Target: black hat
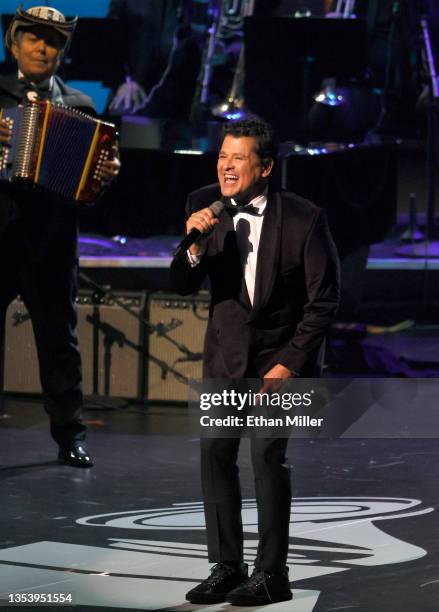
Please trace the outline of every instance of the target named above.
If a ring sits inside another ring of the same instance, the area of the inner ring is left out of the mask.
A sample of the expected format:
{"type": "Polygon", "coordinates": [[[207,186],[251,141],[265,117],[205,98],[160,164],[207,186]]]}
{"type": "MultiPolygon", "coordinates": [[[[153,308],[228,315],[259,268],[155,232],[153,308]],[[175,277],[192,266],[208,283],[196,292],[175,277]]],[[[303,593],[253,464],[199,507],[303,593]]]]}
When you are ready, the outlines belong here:
{"type": "Polygon", "coordinates": [[[5,46],[10,49],[14,41],[17,29],[39,26],[50,27],[63,37],[64,41],[64,50],[69,43],[76,26],[78,18],[76,17],[70,20],[66,20],[65,16],[61,12],[56,9],[45,6],[40,6],[32,7],[24,12],[21,5],[20,4],[5,34],[5,46]]]}

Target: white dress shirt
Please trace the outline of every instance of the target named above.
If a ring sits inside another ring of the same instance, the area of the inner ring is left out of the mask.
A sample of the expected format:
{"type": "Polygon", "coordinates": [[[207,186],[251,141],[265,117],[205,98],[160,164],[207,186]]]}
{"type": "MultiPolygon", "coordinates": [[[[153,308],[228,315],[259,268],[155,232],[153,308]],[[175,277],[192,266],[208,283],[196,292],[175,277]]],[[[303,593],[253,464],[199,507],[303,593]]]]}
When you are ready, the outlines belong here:
{"type": "MultiPolygon", "coordinates": [[[[37,89],[39,88],[43,90],[47,90],[48,92],[52,92],[54,83],[54,77],[52,76],[37,84],[33,82],[28,80],[29,83],[37,89]]],[[[37,91],[33,92],[28,90],[27,97],[31,102],[38,100],[38,95],[37,91]]],[[[22,80],[26,79],[25,75],[18,69],[18,80],[22,80]]]]}
{"type": "MultiPolygon", "coordinates": [[[[236,235],[245,281],[251,304],[253,305],[255,288],[257,264],[259,245],[265,209],[267,202],[267,197],[266,192],[250,201],[249,205],[258,210],[258,214],[243,211],[234,215],[233,219],[236,235]],[[242,231],[238,225],[245,224],[246,231],[242,231]]],[[[235,201],[231,199],[232,204],[236,205],[235,201]]]]}

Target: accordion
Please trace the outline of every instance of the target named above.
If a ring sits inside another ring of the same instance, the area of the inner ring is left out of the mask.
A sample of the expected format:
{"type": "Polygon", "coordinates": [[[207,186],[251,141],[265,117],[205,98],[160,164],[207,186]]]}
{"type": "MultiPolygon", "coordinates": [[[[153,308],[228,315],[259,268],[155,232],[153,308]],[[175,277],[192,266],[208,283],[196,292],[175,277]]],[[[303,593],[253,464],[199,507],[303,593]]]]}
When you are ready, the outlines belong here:
{"type": "Polygon", "coordinates": [[[0,119],[4,120],[11,129],[12,136],[10,147],[0,147],[0,180],[18,181],[37,186],[69,199],[86,203],[93,203],[102,191],[102,178],[101,171],[103,162],[112,157],[112,149],[117,137],[115,126],[73,109],[46,101],[35,101],[20,107],[0,109],[0,119]]]}

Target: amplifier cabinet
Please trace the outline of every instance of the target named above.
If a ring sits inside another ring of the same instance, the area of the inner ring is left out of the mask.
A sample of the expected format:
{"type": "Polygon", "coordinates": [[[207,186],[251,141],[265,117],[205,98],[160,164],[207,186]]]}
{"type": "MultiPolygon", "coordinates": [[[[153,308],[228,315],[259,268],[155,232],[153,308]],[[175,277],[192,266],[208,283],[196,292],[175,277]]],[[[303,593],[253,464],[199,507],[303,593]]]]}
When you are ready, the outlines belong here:
{"type": "MultiPolygon", "coordinates": [[[[7,392],[37,394],[41,393],[41,389],[37,354],[31,320],[24,304],[21,299],[16,299],[9,306],[6,314],[5,327],[4,361],[3,380],[3,390],[7,392]]],[[[88,347],[92,345],[92,331],[90,325],[86,324],[86,310],[78,307],[78,334],[83,366],[83,385],[85,393],[92,393],[92,354],[87,351],[88,347]]]]}
{"type": "Polygon", "coordinates": [[[150,356],[147,372],[147,400],[152,401],[186,402],[188,398],[187,384],[178,379],[174,374],[161,367],[152,359],[155,357],[176,370],[188,379],[198,379],[202,377],[202,363],[204,339],[208,316],[210,299],[208,291],[202,291],[195,295],[183,297],[169,293],[153,293],[149,295],[148,306],[149,320],[151,325],[159,327],[174,342],[170,342],[164,335],[155,333],[148,336],[148,352],[150,356]]]}
{"type": "MultiPolygon", "coordinates": [[[[83,367],[83,386],[85,395],[94,393],[104,396],[135,398],[144,397],[144,385],[146,365],[145,346],[145,326],[110,299],[101,299],[98,303],[94,303],[92,292],[79,292],[77,300],[78,322],[78,337],[83,367]]],[[[21,393],[41,393],[37,357],[32,326],[23,302],[18,299],[11,303],[7,311],[6,319],[3,383],[3,391],[21,393]]],[[[118,300],[136,313],[145,318],[146,293],[114,293],[118,300]]]]}

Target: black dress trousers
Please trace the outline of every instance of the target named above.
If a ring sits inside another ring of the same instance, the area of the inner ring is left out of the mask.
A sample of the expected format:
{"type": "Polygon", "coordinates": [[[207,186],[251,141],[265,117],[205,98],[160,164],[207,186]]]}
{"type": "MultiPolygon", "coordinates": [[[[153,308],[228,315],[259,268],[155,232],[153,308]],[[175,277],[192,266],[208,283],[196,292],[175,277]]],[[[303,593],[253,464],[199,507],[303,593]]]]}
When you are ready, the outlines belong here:
{"type": "MultiPolygon", "coordinates": [[[[241,495],[237,462],[240,439],[208,438],[201,440],[201,460],[202,482],[207,533],[209,562],[239,561],[243,559],[243,530],[241,514],[241,495]]],[[[282,571],[286,564],[288,550],[291,497],[290,475],[286,457],[288,439],[251,437],[251,455],[255,481],[259,541],[255,567],[268,573],[282,571]]]]}
{"type": "MultiPolygon", "coordinates": [[[[50,418],[52,436],[60,446],[67,447],[76,442],[81,442],[85,436],[85,426],[81,423],[82,395],[82,381],[81,362],[76,332],[77,318],[75,304],[77,285],[76,234],[75,220],[72,230],[52,240],[43,250],[45,256],[39,256],[38,244],[29,244],[29,223],[21,217],[13,220],[4,228],[0,237],[0,345],[4,345],[4,325],[6,312],[9,304],[18,294],[22,297],[31,318],[35,336],[45,408],[50,418]]],[[[40,238],[44,243],[44,234],[40,238]]],[[[39,232],[36,224],[35,233],[39,232]]]]}

